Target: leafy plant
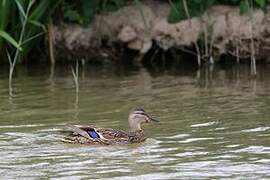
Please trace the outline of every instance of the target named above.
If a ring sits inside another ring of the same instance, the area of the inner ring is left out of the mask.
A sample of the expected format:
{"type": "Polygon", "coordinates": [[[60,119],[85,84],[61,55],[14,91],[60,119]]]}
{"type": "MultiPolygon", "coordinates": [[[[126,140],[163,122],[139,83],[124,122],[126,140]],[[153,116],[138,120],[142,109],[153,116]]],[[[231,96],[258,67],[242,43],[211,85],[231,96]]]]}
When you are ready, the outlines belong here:
{"type": "Polygon", "coordinates": [[[258,8],[264,9],[269,3],[269,1],[265,0],[205,0],[203,1],[199,0],[168,0],[171,6],[171,9],[168,18],[168,22],[171,23],[175,23],[188,18],[186,15],[185,11],[184,2],[185,1],[190,15],[190,17],[194,17],[202,15],[206,10],[208,8],[211,6],[219,4],[226,5],[239,6],[240,12],[241,14],[246,13],[249,9],[250,4],[253,3],[254,6],[258,8]]]}
{"type": "Polygon", "coordinates": [[[255,0],[256,5],[260,7],[260,8],[264,8],[265,7],[267,3],[266,0],[255,0]]]}
{"type": "Polygon", "coordinates": [[[105,13],[112,11],[114,11],[127,4],[125,0],[81,0],[76,2],[72,1],[63,1],[62,6],[62,10],[64,19],[67,23],[68,22],[83,24],[87,24],[91,22],[96,14],[105,13]]]}
{"type": "Polygon", "coordinates": [[[248,11],[249,9],[249,4],[248,0],[244,0],[240,1],[239,7],[240,9],[240,14],[242,14],[248,11]]]}
{"type": "Polygon", "coordinates": [[[1,31],[0,29],[0,37],[4,38],[8,43],[12,44],[15,48],[20,50],[21,52],[22,49],[20,44],[18,44],[18,42],[14,39],[9,34],[4,31],[1,31]]]}
{"type": "MultiPolygon", "coordinates": [[[[50,1],[42,1],[38,2],[34,0],[14,0],[12,5],[16,8],[16,11],[12,11],[10,8],[10,13],[13,17],[13,13],[18,14],[19,18],[15,19],[14,22],[12,21],[9,23],[16,23],[15,25],[6,23],[0,27],[7,29],[8,25],[10,25],[9,32],[4,31],[0,29],[0,37],[8,42],[7,46],[6,48],[6,52],[9,62],[10,66],[9,75],[9,93],[12,97],[12,83],[13,73],[16,65],[22,55],[26,55],[31,49],[35,44],[35,40],[46,31],[45,27],[42,23],[45,18],[45,15],[48,15],[46,9],[49,5],[50,1]],[[16,48],[11,48],[8,46],[10,44],[16,48]]],[[[2,8],[7,5],[5,0],[2,0],[2,8]]],[[[10,14],[6,13],[2,16],[8,17],[10,14]]],[[[50,6],[51,9],[54,6],[50,6]]]]}
{"type": "MultiPolygon", "coordinates": [[[[0,55],[3,55],[4,50],[8,49],[11,54],[14,54],[17,49],[20,49],[19,57],[26,57],[33,48],[40,42],[41,38],[40,38],[46,31],[46,24],[55,8],[59,4],[60,0],[48,0],[44,1],[24,0],[0,0],[0,55]],[[20,45],[19,40],[21,37],[21,31],[24,25],[23,22],[25,22],[24,32],[22,38],[20,45]],[[30,3],[31,7],[29,10],[28,16],[26,18],[26,11],[30,3]]],[[[20,61],[21,58],[17,59],[20,61]]]]}
{"type": "MultiPolygon", "coordinates": [[[[34,2],[32,0],[28,3],[26,11],[23,8],[21,3],[17,0],[16,1],[16,3],[18,8],[20,12],[20,15],[24,17],[21,18],[21,25],[22,27],[19,35],[18,46],[20,46],[22,45],[24,36],[27,23],[29,16],[30,10],[34,2]]],[[[16,48],[15,54],[13,58],[12,59],[8,50],[7,53],[7,54],[10,65],[9,78],[9,95],[12,96],[12,79],[14,70],[19,57],[20,49],[18,48],[16,48]]]]}
{"type": "MultiPolygon", "coordinates": [[[[168,17],[168,22],[171,23],[175,23],[188,18],[186,14],[184,4],[184,0],[173,0],[175,1],[169,0],[170,6],[171,4],[171,9],[170,13],[168,17]]],[[[197,0],[187,0],[185,1],[190,15],[192,17],[194,17],[202,15],[207,8],[217,3],[217,1],[215,0],[207,0],[203,1],[197,0]]]]}
{"type": "Polygon", "coordinates": [[[11,55],[14,56],[16,51],[19,49],[20,51],[17,62],[20,62],[28,56],[31,50],[41,43],[42,36],[47,30],[46,25],[52,14],[58,6],[57,11],[54,15],[54,19],[61,18],[68,22],[83,24],[89,24],[93,19],[95,15],[100,13],[104,13],[115,10],[125,5],[129,1],[125,0],[81,0],[77,1],[67,0],[44,0],[40,1],[34,0],[0,0],[0,56],[6,55],[5,49],[8,49],[11,55]],[[20,34],[23,25],[22,23],[26,16],[26,9],[30,2],[32,3],[31,9],[30,9],[26,23],[21,44],[18,42],[20,38],[21,32],[20,34]]]}
{"type": "Polygon", "coordinates": [[[243,14],[247,12],[247,10],[248,12],[252,3],[253,5],[253,6],[263,9],[266,7],[267,3],[267,1],[265,0],[253,0],[255,1],[249,0],[241,0],[240,3],[239,7],[240,9],[240,13],[243,14]]]}
{"type": "MultiPolygon", "coordinates": [[[[7,28],[8,18],[8,12],[10,8],[11,4],[10,2],[12,1],[5,0],[1,0],[0,3],[0,32],[1,30],[0,37],[0,54],[1,52],[1,47],[3,46],[4,40],[10,41],[8,40],[10,39],[14,39],[6,32],[5,33],[6,26],[7,28]]],[[[15,44],[11,42],[13,41],[12,40],[10,42],[11,44],[15,44]]]]}

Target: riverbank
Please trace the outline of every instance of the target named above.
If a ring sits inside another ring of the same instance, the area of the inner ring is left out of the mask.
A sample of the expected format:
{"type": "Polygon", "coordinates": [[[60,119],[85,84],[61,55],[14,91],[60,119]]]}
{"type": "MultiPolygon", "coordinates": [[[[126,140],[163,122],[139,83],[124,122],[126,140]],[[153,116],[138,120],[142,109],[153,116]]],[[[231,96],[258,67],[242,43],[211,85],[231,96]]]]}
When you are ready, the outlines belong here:
{"type": "Polygon", "coordinates": [[[89,59],[94,58],[100,61],[106,60],[115,61],[128,50],[132,50],[135,54],[139,55],[139,61],[144,57],[148,59],[156,58],[157,52],[170,52],[175,55],[179,50],[192,55],[197,59],[198,65],[207,62],[218,61],[220,56],[225,54],[234,56],[237,62],[255,60],[264,60],[269,61],[270,47],[270,12],[264,12],[256,8],[250,12],[241,15],[238,7],[228,6],[214,6],[210,8],[200,17],[195,17],[172,24],[167,23],[167,19],[170,9],[169,4],[164,2],[148,1],[139,8],[135,5],[125,6],[114,12],[110,12],[104,15],[97,15],[91,25],[84,27],[77,25],[60,23],[52,25],[51,32],[55,50],[54,55],[60,58],[70,59],[79,58],[89,59]]]}

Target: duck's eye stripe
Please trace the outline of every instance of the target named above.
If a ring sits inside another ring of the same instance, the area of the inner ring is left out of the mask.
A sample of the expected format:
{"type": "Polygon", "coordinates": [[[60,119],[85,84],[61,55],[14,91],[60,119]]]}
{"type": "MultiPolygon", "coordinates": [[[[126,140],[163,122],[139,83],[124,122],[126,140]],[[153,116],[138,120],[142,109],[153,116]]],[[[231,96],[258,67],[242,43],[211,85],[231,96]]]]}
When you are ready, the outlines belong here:
{"type": "Polygon", "coordinates": [[[150,116],[143,112],[136,112],[135,114],[143,115],[147,117],[148,117],[150,116]]]}
{"type": "Polygon", "coordinates": [[[145,110],[141,108],[137,108],[137,109],[134,110],[136,111],[140,111],[145,112],[145,110]]]}
{"type": "Polygon", "coordinates": [[[137,112],[134,114],[146,115],[145,113],[141,112],[137,112]]]}

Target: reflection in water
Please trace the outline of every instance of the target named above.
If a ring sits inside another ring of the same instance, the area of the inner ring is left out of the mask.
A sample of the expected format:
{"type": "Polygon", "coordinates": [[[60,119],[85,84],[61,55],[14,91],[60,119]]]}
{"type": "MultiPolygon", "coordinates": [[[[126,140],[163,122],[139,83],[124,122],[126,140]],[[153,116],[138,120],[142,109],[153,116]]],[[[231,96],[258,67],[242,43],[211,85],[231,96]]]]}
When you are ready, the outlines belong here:
{"type": "Polygon", "coordinates": [[[76,96],[72,75],[68,67],[62,69],[56,66],[54,70],[43,68],[32,68],[28,70],[22,70],[14,79],[14,95],[12,99],[8,99],[8,88],[6,72],[0,71],[0,173],[3,179],[30,178],[36,179],[46,177],[50,178],[93,179],[186,179],[246,178],[255,179],[269,178],[270,170],[270,161],[269,157],[270,149],[269,133],[270,101],[270,80],[269,72],[263,67],[258,67],[258,78],[249,78],[249,67],[242,66],[229,69],[203,69],[195,71],[171,69],[160,72],[156,70],[143,68],[127,71],[120,68],[93,68],[85,65],[80,86],[80,92],[76,96]],[[161,120],[163,124],[157,125],[152,124],[144,126],[146,133],[150,137],[145,143],[126,146],[89,146],[65,144],[58,141],[62,136],[58,131],[65,123],[86,124],[95,124],[102,127],[127,128],[126,118],[129,111],[136,106],[142,106],[161,120]]]}

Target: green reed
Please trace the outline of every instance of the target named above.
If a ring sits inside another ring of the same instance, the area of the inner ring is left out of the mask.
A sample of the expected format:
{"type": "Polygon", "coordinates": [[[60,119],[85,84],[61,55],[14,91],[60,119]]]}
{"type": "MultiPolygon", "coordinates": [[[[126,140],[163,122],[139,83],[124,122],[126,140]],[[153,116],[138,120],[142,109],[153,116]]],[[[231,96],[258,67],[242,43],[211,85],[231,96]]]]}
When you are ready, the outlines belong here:
{"type": "Polygon", "coordinates": [[[12,83],[13,73],[16,65],[21,58],[21,57],[25,57],[36,44],[39,37],[46,32],[46,27],[42,24],[44,19],[52,9],[49,12],[48,9],[54,7],[49,5],[52,1],[19,0],[9,1],[5,0],[1,0],[0,10],[4,10],[0,14],[1,15],[0,32],[0,49],[3,55],[3,49],[6,49],[6,54],[8,58],[10,66],[9,75],[9,93],[12,97],[12,83]],[[14,18],[16,14],[20,18],[14,18]]]}
{"type": "Polygon", "coordinates": [[[46,25],[51,15],[61,0],[47,0],[43,1],[31,0],[0,0],[0,56],[4,57],[6,48],[10,53],[11,57],[17,60],[14,62],[19,62],[26,57],[35,46],[40,43],[41,38],[43,34],[45,34],[47,30],[46,25]]]}

